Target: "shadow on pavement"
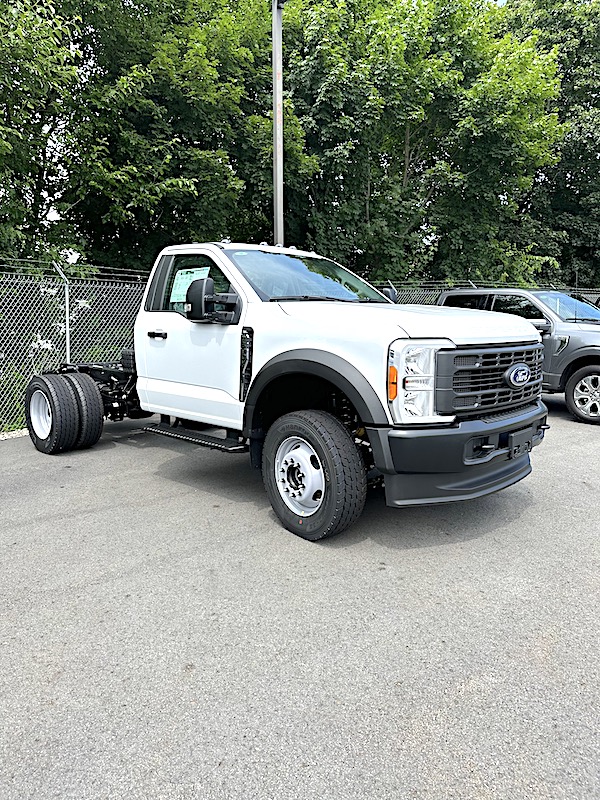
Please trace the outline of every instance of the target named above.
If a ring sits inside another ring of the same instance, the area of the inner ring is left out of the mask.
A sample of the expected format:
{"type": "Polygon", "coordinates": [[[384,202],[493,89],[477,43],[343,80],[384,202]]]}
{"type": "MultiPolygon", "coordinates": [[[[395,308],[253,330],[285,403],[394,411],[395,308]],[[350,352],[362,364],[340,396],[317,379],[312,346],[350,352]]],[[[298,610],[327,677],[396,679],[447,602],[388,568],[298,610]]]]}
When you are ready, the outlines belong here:
{"type": "Polygon", "coordinates": [[[543,395],[542,399],[549,411],[549,423],[551,424],[553,418],[568,420],[578,425],[578,422],[571,414],[568,409],[563,394],[556,394],[554,395],[543,395]]]}
{"type": "MultiPolygon", "coordinates": [[[[349,529],[338,536],[323,541],[319,546],[335,549],[351,547],[365,540],[372,540],[384,547],[403,550],[446,546],[488,535],[512,522],[528,509],[531,502],[527,489],[519,484],[499,493],[472,500],[446,504],[398,509],[386,507],[383,488],[369,490],[364,511],[359,520],[349,529]]],[[[247,454],[224,454],[176,440],[143,431],[140,421],[106,425],[103,439],[95,448],[110,448],[119,445],[145,450],[158,448],[166,454],[159,467],[160,478],[194,489],[201,489],[229,503],[249,504],[262,511],[269,508],[269,516],[275,526],[281,525],[270,507],[264,489],[260,472],[251,468],[247,454]]],[[[552,405],[556,404],[560,415],[561,401],[550,398],[552,405]]]]}
{"type": "Polygon", "coordinates": [[[335,548],[352,546],[366,539],[370,539],[387,548],[404,550],[452,545],[481,537],[503,528],[527,510],[530,502],[526,491],[519,491],[518,485],[486,497],[452,503],[399,509],[385,507],[384,489],[377,489],[369,493],[364,512],[356,524],[345,533],[324,542],[323,546],[335,548]]]}

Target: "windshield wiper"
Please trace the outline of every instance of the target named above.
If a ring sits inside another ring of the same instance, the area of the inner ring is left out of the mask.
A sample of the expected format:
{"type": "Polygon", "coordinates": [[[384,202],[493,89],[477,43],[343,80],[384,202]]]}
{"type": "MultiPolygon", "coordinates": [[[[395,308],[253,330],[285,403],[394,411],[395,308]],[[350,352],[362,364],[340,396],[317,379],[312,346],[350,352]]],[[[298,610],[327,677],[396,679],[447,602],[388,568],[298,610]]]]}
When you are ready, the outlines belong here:
{"type": "Polygon", "coordinates": [[[348,302],[357,302],[356,300],[349,298],[343,298],[330,296],[296,295],[292,295],[288,296],[270,297],[269,302],[292,301],[325,301],[348,302]]]}
{"type": "Polygon", "coordinates": [[[596,317],[595,318],[587,317],[583,317],[577,316],[579,317],[568,317],[563,321],[580,322],[589,322],[600,323],[600,318],[596,317]]]}

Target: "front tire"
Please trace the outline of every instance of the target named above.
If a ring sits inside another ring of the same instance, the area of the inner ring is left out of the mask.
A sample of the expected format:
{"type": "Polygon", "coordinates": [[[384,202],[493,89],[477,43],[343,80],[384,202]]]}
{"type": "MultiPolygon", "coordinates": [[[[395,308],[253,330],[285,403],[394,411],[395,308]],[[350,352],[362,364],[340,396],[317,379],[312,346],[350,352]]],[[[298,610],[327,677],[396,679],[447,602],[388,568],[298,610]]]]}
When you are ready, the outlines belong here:
{"type": "Polygon", "coordinates": [[[568,380],[565,389],[565,397],[567,406],[572,415],[580,421],[590,424],[600,424],[600,364],[592,364],[577,370],[568,380]]]}
{"type": "Polygon", "coordinates": [[[48,374],[33,377],[26,390],[25,407],[27,428],[31,439],[36,449],[45,454],[55,454],[71,450],[76,444],[80,429],[80,415],[74,390],[71,383],[61,375],[48,374]]]}
{"type": "Polygon", "coordinates": [[[287,530],[307,540],[314,541],[340,533],[359,518],[364,506],[367,488],[366,471],[362,458],[349,433],[336,418],[326,412],[307,410],[283,415],[270,427],[264,443],[262,468],[265,487],[274,512],[287,530]]]}

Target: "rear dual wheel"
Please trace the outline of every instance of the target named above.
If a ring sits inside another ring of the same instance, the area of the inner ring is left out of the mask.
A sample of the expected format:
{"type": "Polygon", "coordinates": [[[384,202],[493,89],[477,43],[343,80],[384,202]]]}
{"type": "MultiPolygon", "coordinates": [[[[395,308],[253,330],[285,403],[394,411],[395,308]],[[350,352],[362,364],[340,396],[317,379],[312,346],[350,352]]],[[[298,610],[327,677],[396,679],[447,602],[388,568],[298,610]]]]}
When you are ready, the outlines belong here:
{"type": "Polygon", "coordinates": [[[51,374],[36,376],[31,380],[27,388],[25,402],[26,422],[30,437],[36,449],[46,454],[56,454],[78,448],[90,447],[97,442],[101,434],[103,425],[103,403],[98,387],[90,376],[82,373],[70,373],[61,375],[51,374]]]}
{"type": "Polygon", "coordinates": [[[75,444],[76,449],[88,448],[96,444],[102,434],[104,418],[104,408],[102,398],[98,387],[94,380],[86,373],[68,373],[63,376],[71,383],[75,392],[80,418],[79,436],[75,444]]]}

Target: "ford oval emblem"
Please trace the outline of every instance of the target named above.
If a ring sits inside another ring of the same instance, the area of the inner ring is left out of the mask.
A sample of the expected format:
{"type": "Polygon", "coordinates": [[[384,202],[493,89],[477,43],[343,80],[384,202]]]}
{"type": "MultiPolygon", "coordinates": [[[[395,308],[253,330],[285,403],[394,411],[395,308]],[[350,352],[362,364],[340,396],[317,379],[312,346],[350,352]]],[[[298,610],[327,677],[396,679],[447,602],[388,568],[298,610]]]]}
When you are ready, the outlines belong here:
{"type": "Polygon", "coordinates": [[[504,375],[506,383],[513,388],[518,388],[527,384],[531,378],[531,371],[529,366],[524,363],[519,363],[514,365],[507,370],[504,375]]]}

